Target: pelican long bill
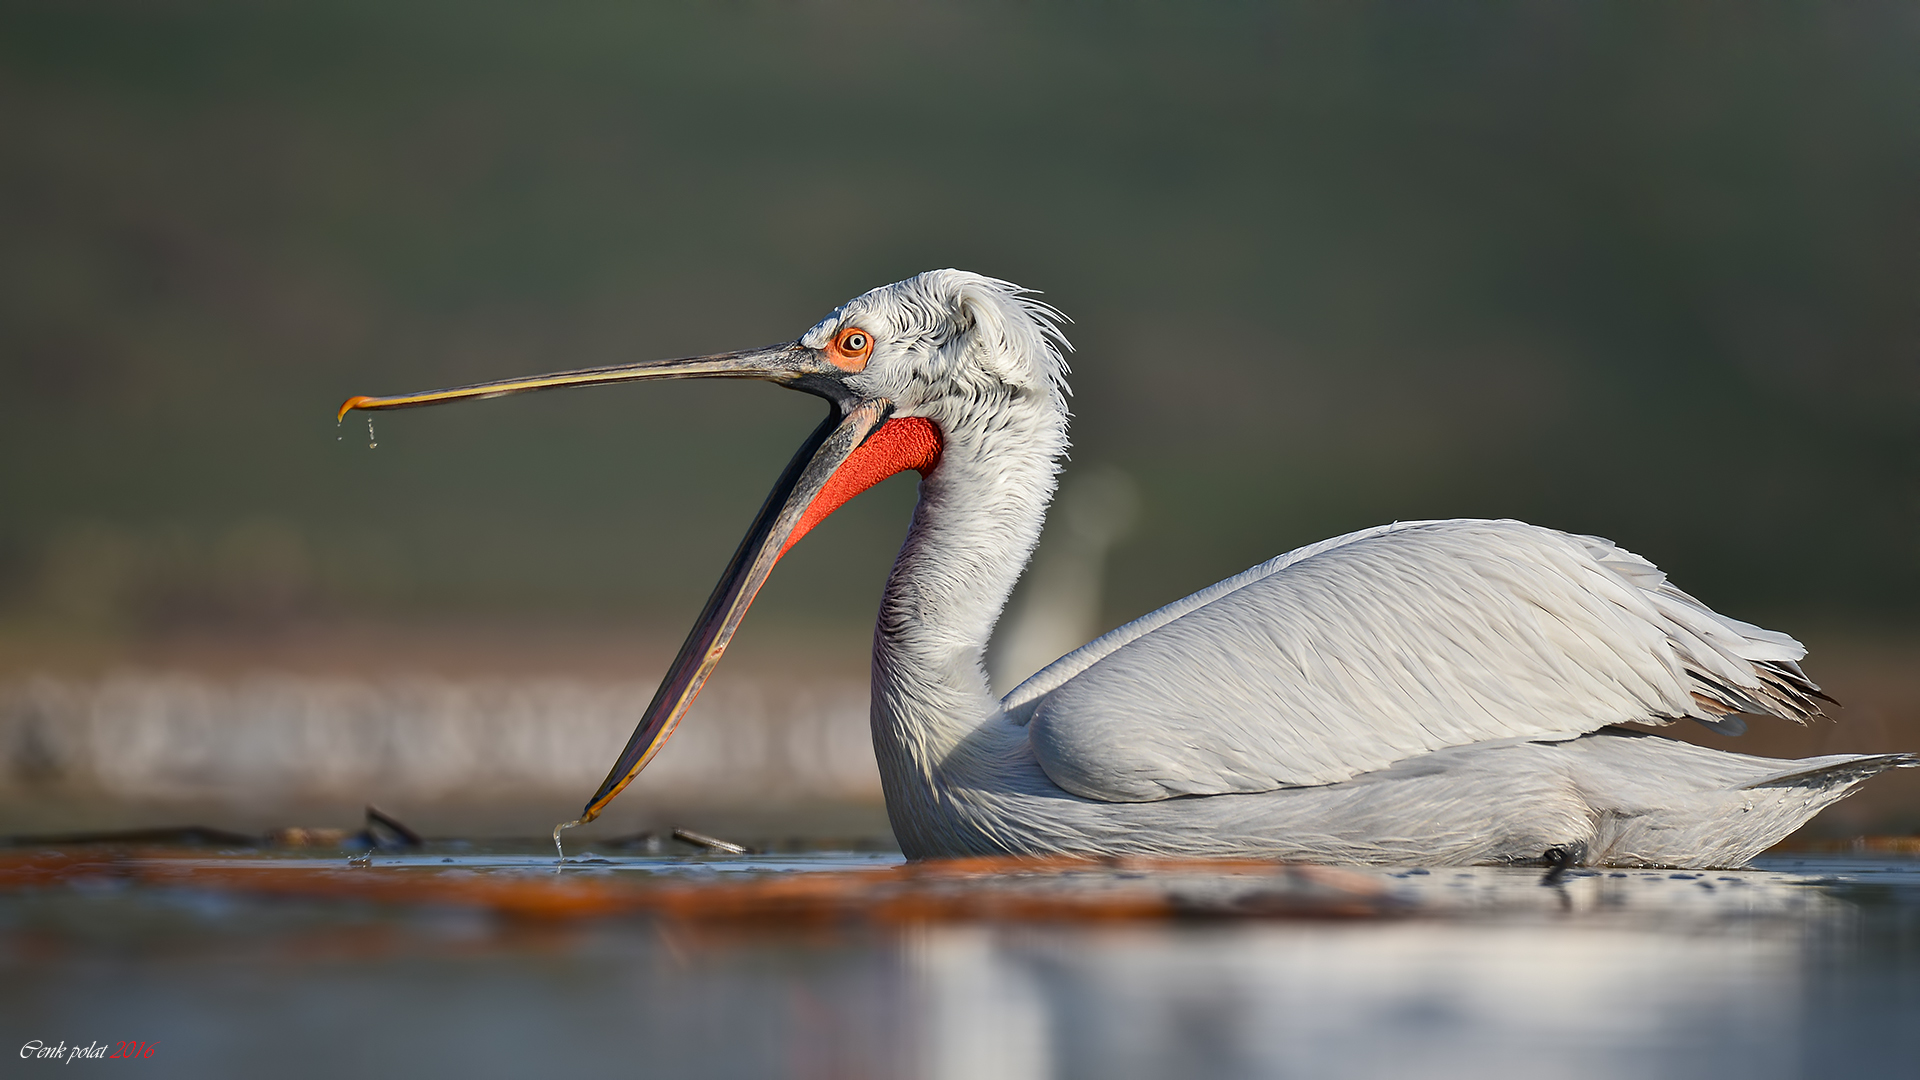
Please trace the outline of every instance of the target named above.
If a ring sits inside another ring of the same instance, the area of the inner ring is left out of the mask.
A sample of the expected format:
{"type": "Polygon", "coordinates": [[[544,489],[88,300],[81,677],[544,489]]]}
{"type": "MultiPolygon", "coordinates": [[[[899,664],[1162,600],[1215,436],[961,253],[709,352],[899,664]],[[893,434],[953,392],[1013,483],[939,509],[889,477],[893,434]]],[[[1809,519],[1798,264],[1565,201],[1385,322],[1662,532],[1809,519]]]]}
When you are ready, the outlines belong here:
{"type": "Polygon", "coordinates": [[[843,385],[844,372],[823,360],[817,352],[796,343],[743,352],[587,369],[496,381],[406,395],[349,398],[338,412],[402,409],[566,387],[673,378],[749,378],[778,383],[828,399],[833,407],[795,454],[760,509],[621,754],[574,824],[591,821],[630,783],[668,741],[714,669],[774,565],[801,536],[845,502],[882,479],[909,468],[925,468],[938,456],[938,437],[924,420],[889,421],[894,405],[884,398],[860,400],[843,385]]]}
{"type": "Polygon", "coordinates": [[[349,411],[381,411],[414,408],[467,400],[478,400],[542,390],[649,380],[695,378],[740,378],[774,382],[843,403],[846,396],[835,376],[841,373],[819,359],[815,352],[793,342],[764,348],[702,356],[622,364],[499,380],[404,395],[350,397],[340,406],[336,419],[343,419],[349,411]]]}
{"type": "Polygon", "coordinates": [[[775,564],[803,530],[803,519],[843,465],[887,419],[892,407],[886,401],[861,403],[845,419],[830,414],[797,451],[766,500],[711,595],[637,727],[601,785],[585,806],[579,822],[591,821],[630,783],[667,742],[719,661],[750,606],[775,564]]]}

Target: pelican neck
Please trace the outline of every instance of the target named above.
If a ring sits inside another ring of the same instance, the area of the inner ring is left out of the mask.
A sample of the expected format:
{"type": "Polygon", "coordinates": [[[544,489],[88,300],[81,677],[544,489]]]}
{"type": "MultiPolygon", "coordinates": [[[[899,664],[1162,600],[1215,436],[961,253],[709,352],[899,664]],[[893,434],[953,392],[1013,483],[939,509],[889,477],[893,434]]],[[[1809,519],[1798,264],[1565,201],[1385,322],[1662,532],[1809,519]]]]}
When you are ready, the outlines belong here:
{"type": "Polygon", "coordinates": [[[935,420],[944,441],[940,461],[923,479],[911,527],[887,582],[875,635],[873,681],[873,734],[884,777],[928,783],[961,764],[954,756],[985,724],[1004,721],[984,667],[985,651],[994,626],[1038,540],[1066,439],[1065,405],[1053,395],[1013,395],[935,420]]]}

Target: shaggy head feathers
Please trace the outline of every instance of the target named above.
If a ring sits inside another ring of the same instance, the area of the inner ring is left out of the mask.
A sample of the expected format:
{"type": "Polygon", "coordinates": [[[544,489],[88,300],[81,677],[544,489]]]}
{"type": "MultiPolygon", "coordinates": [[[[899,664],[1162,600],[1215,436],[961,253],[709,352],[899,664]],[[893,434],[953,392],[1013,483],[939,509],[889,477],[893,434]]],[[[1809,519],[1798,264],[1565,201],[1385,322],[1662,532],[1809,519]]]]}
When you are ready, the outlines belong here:
{"type": "Polygon", "coordinates": [[[823,348],[844,327],[859,326],[875,338],[874,350],[865,370],[847,380],[861,394],[888,397],[906,414],[939,410],[941,399],[993,400],[1008,397],[1039,397],[1064,413],[1068,368],[1062,353],[1072,349],[1061,328],[1066,316],[1010,282],[952,269],[933,270],[870,291],[843,304],[799,340],[809,348],[823,348]]]}

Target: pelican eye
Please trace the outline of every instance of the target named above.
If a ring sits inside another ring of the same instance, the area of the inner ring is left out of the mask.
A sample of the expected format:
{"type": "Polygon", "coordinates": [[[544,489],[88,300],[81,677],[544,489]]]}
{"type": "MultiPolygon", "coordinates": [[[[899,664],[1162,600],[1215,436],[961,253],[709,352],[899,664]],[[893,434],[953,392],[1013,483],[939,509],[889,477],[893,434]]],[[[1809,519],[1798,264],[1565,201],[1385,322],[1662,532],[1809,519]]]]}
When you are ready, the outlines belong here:
{"type": "Polygon", "coordinates": [[[828,358],[837,366],[853,372],[863,370],[872,348],[873,341],[869,333],[857,327],[841,330],[828,349],[828,358]]]}

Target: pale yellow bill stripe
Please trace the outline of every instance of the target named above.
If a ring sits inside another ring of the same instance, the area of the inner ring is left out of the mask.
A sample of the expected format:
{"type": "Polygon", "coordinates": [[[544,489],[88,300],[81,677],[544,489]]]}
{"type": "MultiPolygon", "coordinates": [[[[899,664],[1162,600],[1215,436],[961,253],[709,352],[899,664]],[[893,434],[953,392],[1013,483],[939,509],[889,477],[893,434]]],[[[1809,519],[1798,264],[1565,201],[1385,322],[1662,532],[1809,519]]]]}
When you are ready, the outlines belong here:
{"type": "Polygon", "coordinates": [[[451,388],[394,396],[354,396],[346,400],[337,412],[337,421],[353,410],[376,411],[428,406],[463,400],[475,400],[555,388],[609,384],[653,379],[731,377],[784,381],[790,373],[777,362],[790,356],[787,346],[743,352],[619,365],[499,380],[451,388]]]}

